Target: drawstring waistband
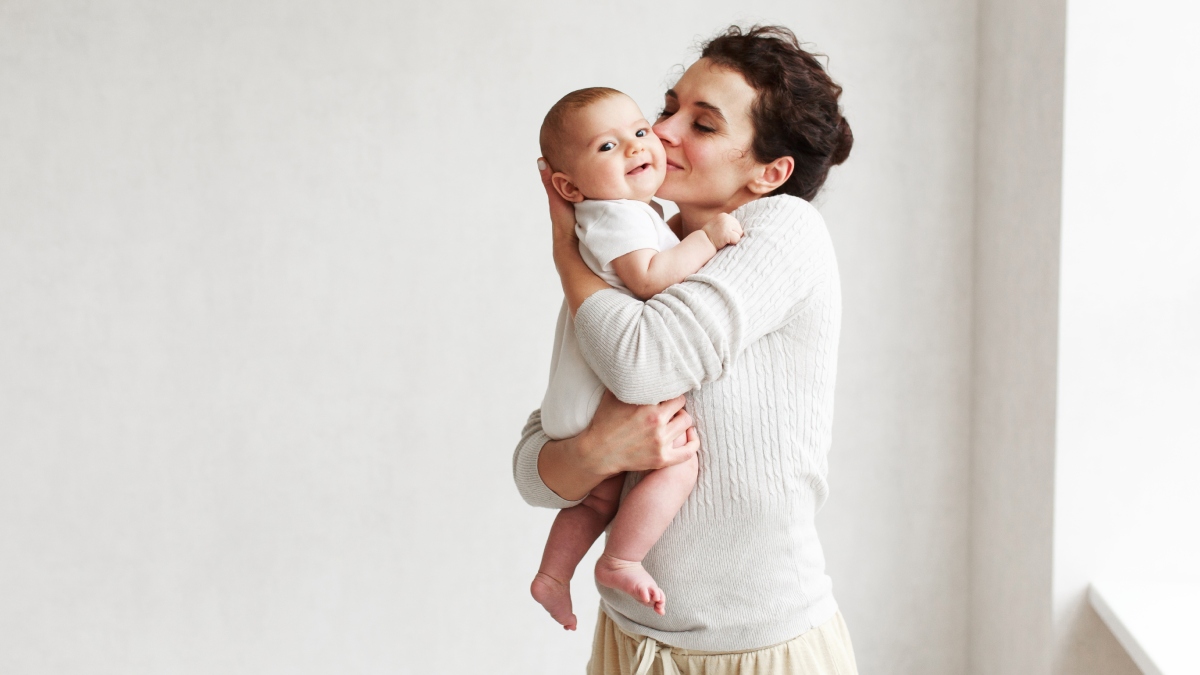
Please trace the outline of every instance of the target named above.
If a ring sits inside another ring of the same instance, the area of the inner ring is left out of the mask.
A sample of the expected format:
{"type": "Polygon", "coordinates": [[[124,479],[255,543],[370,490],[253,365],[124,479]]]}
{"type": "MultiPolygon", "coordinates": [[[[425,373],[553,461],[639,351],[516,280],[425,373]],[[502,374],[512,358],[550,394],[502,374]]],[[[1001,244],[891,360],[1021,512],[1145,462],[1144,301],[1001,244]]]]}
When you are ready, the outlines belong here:
{"type": "Polygon", "coordinates": [[[635,657],[638,665],[633,675],[650,675],[652,665],[657,655],[662,664],[663,675],[681,675],[671,653],[671,646],[660,643],[647,635],[641,641],[638,646],[635,657]]]}

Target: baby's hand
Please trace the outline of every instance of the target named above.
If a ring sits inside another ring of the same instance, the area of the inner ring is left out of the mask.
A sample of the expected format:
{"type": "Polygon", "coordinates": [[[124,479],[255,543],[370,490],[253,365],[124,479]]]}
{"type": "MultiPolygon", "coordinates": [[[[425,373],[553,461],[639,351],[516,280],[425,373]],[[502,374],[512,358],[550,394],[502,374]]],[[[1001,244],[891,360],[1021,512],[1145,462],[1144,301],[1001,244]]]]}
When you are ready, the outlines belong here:
{"type": "Polygon", "coordinates": [[[716,249],[719,250],[728,245],[736,244],[743,235],[743,229],[739,221],[728,214],[721,213],[702,228],[716,249]]]}

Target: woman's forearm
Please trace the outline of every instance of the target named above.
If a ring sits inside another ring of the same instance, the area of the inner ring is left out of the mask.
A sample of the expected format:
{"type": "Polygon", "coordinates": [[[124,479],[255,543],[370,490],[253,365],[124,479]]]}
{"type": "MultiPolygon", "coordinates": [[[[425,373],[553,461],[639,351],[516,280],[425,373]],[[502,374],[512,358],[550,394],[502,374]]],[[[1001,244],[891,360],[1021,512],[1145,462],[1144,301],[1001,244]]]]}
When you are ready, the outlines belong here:
{"type": "Polygon", "coordinates": [[[547,442],[542,448],[538,458],[538,471],[544,484],[561,498],[568,501],[582,500],[597,485],[612,474],[606,473],[591,462],[591,453],[586,452],[584,446],[586,439],[583,435],[561,440],[547,442]]]}

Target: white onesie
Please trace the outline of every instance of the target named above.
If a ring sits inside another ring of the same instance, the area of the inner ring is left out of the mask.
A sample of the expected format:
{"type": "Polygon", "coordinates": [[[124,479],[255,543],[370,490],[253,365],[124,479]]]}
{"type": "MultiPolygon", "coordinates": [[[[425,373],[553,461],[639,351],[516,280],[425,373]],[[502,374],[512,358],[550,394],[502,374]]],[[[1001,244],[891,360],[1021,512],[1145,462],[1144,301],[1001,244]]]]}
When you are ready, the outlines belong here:
{"type": "MultiPolygon", "coordinates": [[[[657,208],[637,200],[586,200],[575,205],[576,232],[580,241],[580,253],[587,266],[611,286],[628,295],[632,295],[612,269],[611,261],[635,250],[646,249],[661,251],[678,244],[679,240],[666,224],[657,208]]],[[[557,440],[574,436],[581,432],[591,420],[605,388],[583,358],[578,345],[570,313],[564,299],[557,324],[548,386],[541,408],[541,419],[544,432],[551,438],[557,440]]]]}

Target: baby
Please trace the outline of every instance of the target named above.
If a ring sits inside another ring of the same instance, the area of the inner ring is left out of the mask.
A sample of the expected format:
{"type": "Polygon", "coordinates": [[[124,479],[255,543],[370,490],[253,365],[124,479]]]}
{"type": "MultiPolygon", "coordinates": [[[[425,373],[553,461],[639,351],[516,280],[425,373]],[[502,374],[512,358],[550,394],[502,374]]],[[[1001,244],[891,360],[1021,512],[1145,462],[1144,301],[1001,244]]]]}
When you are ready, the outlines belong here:
{"type": "MultiPolygon", "coordinates": [[[[659,206],[650,200],[666,177],[665,149],[632,99],[610,88],[589,88],[570,93],[553,106],[545,118],[540,133],[541,152],[553,171],[552,186],[565,199],[574,203],[581,254],[586,264],[612,287],[645,300],[698,271],[720,249],[739,240],[743,231],[736,219],[724,214],[680,240],[663,219],[659,206]]],[[[597,583],[627,593],[662,616],[665,612],[665,595],[640,563],[689,496],[697,478],[698,462],[694,456],[686,462],[646,473],[622,500],[623,474],[612,476],[595,487],[580,505],[560,511],[552,527],[538,572],[531,586],[532,595],[566,630],[576,629],[569,584],[579,562],[612,520],[604,552],[594,569],[597,583]]],[[[582,358],[570,314],[564,302],[557,325],[549,385],[541,409],[543,429],[553,440],[575,436],[587,427],[606,388],[582,358]]]]}

